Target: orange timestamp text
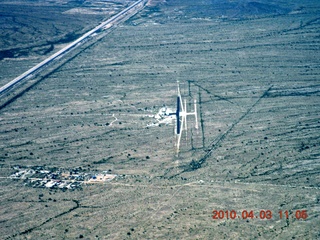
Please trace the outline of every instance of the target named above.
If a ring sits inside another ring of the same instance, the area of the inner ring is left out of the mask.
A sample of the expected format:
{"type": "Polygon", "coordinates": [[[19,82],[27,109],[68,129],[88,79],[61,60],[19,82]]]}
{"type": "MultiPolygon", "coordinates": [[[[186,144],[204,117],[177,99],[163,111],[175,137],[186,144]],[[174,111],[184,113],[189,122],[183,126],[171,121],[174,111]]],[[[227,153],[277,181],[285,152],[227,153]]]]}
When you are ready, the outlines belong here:
{"type": "Polygon", "coordinates": [[[269,210],[257,210],[259,211],[251,210],[243,210],[238,212],[234,210],[213,210],[212,213],[212,219],[216,220],[223,219],[255,219],[268,220],[275,219],[275,215],[276,217],[277,215],[278,219],[286,219],[293,218],[299,220],[305,220],[309,217],[308,216],[307,210],[295,210],[291,211],[287,210],[280,210],[275,214],[274,213],[273,211],[269,210]]]}

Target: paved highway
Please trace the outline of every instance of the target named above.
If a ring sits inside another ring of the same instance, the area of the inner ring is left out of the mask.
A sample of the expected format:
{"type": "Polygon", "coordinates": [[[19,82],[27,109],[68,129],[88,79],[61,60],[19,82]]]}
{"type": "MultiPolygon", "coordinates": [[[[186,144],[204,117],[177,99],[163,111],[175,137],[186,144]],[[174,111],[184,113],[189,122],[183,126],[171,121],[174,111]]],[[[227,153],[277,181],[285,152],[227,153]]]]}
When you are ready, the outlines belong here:
{"type": "Polygon", "coordinates": [[[118,23],[122,20],[134,15],[141,9],[143,8],[147,1],[148,0],[139,0],[134,3],[114,16],[107,20],[103,22],[99,25],[93,29],[89,31],[79,38],[51,56],[30,69],[14,79],[0,88],[0,94],[1,94],[10,89],[15,85],[25,79],[32,76],[36,72],[49,63],[61,57],[66,53],[72,49],[74,49],[79,46],[83,42],[90,37],[94,36],[98,31],[107,29],[118,23]]]}

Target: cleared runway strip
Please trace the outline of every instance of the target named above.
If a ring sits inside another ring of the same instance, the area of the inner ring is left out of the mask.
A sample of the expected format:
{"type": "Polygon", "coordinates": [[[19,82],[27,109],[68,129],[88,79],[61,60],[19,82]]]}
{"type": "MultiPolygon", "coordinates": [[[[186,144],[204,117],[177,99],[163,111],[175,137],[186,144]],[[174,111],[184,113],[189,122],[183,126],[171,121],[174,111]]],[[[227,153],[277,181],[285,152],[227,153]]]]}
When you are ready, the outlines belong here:
{"type": "Polygon", "coordinates": [[[32,76],[35,72],[41,70],[45,66],[54,60],[62,57],[66,53],[74,49],[79,46],[86,40],[90,37],[94,36],[99,31],[107,29],[111,27],[115,24],[121,23],[121,20],[125,20],[130,17],[134,15],[145,6],[147,0],[139,0],[120,12],[109,19],[103,22],[99,25],[93,29],[89,31],[79,38],[51,56],[30,69],[14,79],[0,88],[0,94],[1,94],[9,90],[18,83],[32,76]]]}

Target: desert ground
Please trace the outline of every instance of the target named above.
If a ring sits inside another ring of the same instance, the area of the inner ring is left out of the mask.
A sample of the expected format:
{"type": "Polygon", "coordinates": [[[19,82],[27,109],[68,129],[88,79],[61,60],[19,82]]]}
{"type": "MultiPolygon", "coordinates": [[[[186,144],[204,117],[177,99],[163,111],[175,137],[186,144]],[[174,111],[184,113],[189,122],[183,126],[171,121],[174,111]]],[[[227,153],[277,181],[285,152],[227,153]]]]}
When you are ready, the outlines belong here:
{"type": "MultiPolygon", "coordinates": [[[[0,109],[0,231],[3,239],[269,239],[320,239],[320,130],[319,104],[320,82],[320,2],[306,0],[295,1],[242,1],[206,0],[196,4],[190,0],[152,1],[139,13],[96,42],[91,42],[31,79],[32,84],[17,86],[23,91],[0,109]],[[107,171],[118,176],[114,180],[101,184],[88,184],[74,190],[66,190],[30,187],[22,180],[9,178],[16,166],[66,169],[81,168],[82,172],[107,171]],[[156,121],[152,116],[164,105],[175,108],[178,80],[189,110],[193,109],[193,98],[198,101],[199,129],[194,128],[194,118],[188,119],[188,129],[182,133],[180,152],[176,152],[175,123],[152,126],[156,121]],[[225,216],[234,209],[235,217],[225,216]],[[215,210],[225,215],[215,215],[215,210]]],[[[103,15],[100,10],[108,1],[45,1],[55,14],[72,18],[70,25],[60,23],[52,12],[46,19],[38,10],[32,16],[37,24],[27,21],[26,38],[11,37],[5,44],[5,35],[1,36],[3,58],[0,62],[0,84],[4,84],[51,54],[69,41],[65,36],[78,36],[112,14],[110,9],[122,9],[130,2],[116,1],[103,15]],[[90,11],[96,14],[84,14],[83,9],[90,11]],[[60,29],[60,34],[53,33],[54,28],[60,29]]],[[[29,1],[16,1],[12,9],[27,8],[29,1]]],[[[14,20],[7,25],[13,29],[14,20]]],[[[1,11],[8,9],[1,3],[1,11]]],[[[25,30],[14,31],[19,35],[25,30]]],[[[30,0],[29,7],[34,7],[30,0]]]]}

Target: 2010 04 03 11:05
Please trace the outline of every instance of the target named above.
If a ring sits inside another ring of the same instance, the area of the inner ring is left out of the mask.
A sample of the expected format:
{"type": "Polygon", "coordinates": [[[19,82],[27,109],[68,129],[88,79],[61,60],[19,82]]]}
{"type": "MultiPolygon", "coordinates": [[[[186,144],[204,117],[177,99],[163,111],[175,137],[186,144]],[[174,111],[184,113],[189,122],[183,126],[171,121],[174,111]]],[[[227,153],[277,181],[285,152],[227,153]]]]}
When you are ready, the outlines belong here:
{"type": "Polygon", "coordinates": [[[300,220],[305,220],[309,217],[308,216],[307,210],[291,210],[293,211],[285,210],[279,210],[276,212],[271,211],[273,210],[243,210],[239,212],[238,212],[234,210],[213,210],[212,213],[212,219],[216,220],[223,219],[241,219],[245,220],[250,219],[254,219],[269,220],[274,219],[278,216],[278,219],[288,219],[290,218],[300,220]]]}

